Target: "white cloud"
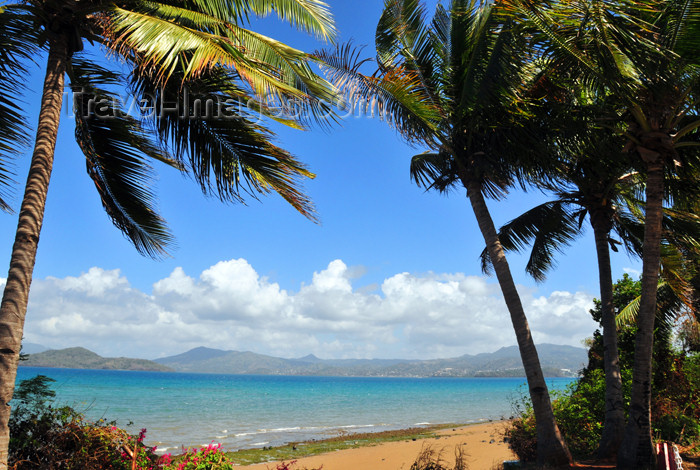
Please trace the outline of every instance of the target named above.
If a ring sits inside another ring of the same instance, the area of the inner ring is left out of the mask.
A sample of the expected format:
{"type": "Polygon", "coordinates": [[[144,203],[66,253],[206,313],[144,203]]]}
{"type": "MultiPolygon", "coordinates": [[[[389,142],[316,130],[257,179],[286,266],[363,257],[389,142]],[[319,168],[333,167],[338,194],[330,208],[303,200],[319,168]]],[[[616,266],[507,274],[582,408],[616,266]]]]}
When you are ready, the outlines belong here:
{"type": "MultiPolygon", "coordinates": [[[[348,267],[342,260],[334,260],[324,269],[312,274],[310,283],[290,293],[261,275],[244,259],[221,261],[194,278],[178,267],[169,276],[154,283],[151,295],[133,288],[119,271],[94,268],[76,277],[38,279],[33,282],[25,331],[26,341],[57,348],[80,345],[106,356],[157,357],[179,353],[200,345],[224,349],[246,350],[285,357],[296,357],[312,353],[325,358],[352,357],[432,358],[491,351],[516,343],[507,311],[498,286],[493,280],[464,274],[421,274],[399,273],[387,279],[375,290],[358,285],[364,272],[362,267],[348,267]]],[[[536,341],[577,345],[596,328],[587,311],[592,305],[592,296],[584,293],[554,292],[547,296],[536,296],[534,291],[522,289],[521,296],[536,341]]]]}

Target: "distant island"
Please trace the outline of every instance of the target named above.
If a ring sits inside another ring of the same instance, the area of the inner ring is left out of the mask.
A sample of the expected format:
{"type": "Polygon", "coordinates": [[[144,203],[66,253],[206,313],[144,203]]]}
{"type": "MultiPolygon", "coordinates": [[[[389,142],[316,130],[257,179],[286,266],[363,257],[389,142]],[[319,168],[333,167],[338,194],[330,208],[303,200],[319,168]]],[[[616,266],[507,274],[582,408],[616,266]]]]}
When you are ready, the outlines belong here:
{"type": "MultiPolygon", "coordinates": [[[[199,347],[181,354],[152,360],[123,358],[104,358],[84,348],[77,347],[58,350],[51,350],[30,354],[27,361],[21,361],[21,366],[126,370],[187,372],[192,373],[286,375],[393,377],[514,377],[525,376],[517,346],[503,347],[496,352],[461,356],[456,358],[423,360],[381,359],[321,359],[311,354],[297,359],[288,359],[247,352],[199,347]]],[[[575,377],[580,369],[587,363],[587,350],[583,348],[540,343],[537,347],[544,374],[549,377],[575,377]]]]}
{"type": "Polygon", "coordinates": [[[37,367],[66,368],[89,369],[122,370],[147,371],[174,371],[171,368],[155,362],[143,359],[136,359],[120,357],[118,358],[105,358],[87,349],[80,347],[74,347],[58,350],[49,350],[37,353],[29,354],[26,360],[20,361],[20,366],[37,367]]]}

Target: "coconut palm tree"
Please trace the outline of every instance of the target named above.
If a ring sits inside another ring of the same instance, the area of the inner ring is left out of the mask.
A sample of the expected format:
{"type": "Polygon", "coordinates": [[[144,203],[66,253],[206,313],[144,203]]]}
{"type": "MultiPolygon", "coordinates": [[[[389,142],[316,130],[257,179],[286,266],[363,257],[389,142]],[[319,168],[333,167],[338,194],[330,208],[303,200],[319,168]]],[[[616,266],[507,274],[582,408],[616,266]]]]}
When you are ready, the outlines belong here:
{"type": "Polygon", "coordinates": [[[558,60],[562,67],[576,70],[584,82],[591,83],[610,98],[609,116],[624,125],[625,151],[633,157],[632,164],[646,177],[645,196],[646,200],[643,263],[643,287],[638,321],[631,405],[624,439],[618,454],[618,467],[623,468],[650,468],[655,465],[650,423],[650,397],[653,335],[661,251],[662,227],[666,172],[687,178],[698,158],[696,133],[700,123],[696,101],[700,79],[698,56],[700,2],[693,0],[674,0],[663,2],[652,0],[636,2],[591,0],[564,0],[552,3],[526,2],[519,0],[507,0],[505,7],[511,9],[540,31],[545,39],[538,49],[558,60]]]}
{"type": "Polygon", "coordinates": [[[412,158],[411,177],[420,186],[442,190],[458,185],[465,188],[494,265],[516,334],[537,421],[539,463],[562,464],[571,462],[571,456],[554,420],[549,395],[526,317],[486,202],[486,197],[502,198],[519,177],[520,158],[531,157],[516,149],[535,145],[529,138],[527,105],[521,97],[521,85],[526,76],[524,41],[505,22],[496,3],[461,0],[453,0],[446,6],[438,5],[432,21],[427,20],[424,7],[416,0],[387,0],[377,28],[376,42],[379,70],[370,77],[360,74],[347,49],[339,54],[344,60],[324,56],[334,82],[349,90],[351,104],[363,99],[366,107],[378,102],[379,111],[408,141],[429,147],[430,151],[412,158]]]}
{"type": "MultiPolygon", "coordinates": [[[[283,20],[322,39],[333,39],[336,30],[327,4],[316,0],[235,1],[207,0],[180,1],[32,0],[6,5],[0,15],[0,58],[8,57],[14,61],[0,66],[0,86],[16,90],[20,84],[7,74],[37,49],[47,51],[45,76],[36,138],[0,311],[0,402],[8,404],[12,396],[28,297],[53,161],[66,75],[69,79],[75,113],[76,139],[85,156],[88,175],[93,180],[107,214],[141,253],[154,257],[163,256],[172,238],[163,219],[155,212],[149,184],[152,169],[148,161],[162,162],[192,175],[204,191],[225,200],[242,200],[242,196],[276,191],[307,217],[314,218],[313,206],[298,186],[303,178],[314,176],[287,151],[269,143],[272,133],[258,122],[259,116],[267,116],[297,127],[305,123],[292,115],[279,114],[278,106],[303,114],[306,120],[322,119],[327,107],[321,103],[333,99],[333,88],[310,69],[310,56],[245,27],[249,16],[263,16],[273,12],[283,20]],[[137,114],[114,89],[124,85],[135,99],[147,98],[137,114]],[[121,63],[100,59],[95,55],[107,51],[121,63]]],[[[0,131],[22,132],[19,110],[9,104],[0,98],[0,131]]],[[[9,405],[0,410],[0,469],[7,467],[9,405]]]]}
{"type": "MultiPolygon", "coordinates": [[[[540,182],[541,188],[550,191],[556,198],[529,210],[500,228],[499,237],[505,250],[522,251],[528,245],[532,245],[526,271],[539,281],[544,280],[546,274],[555,264],[554,257],[556,253],[562,251],[584,232],[583,222],[587,216],[594,235],[598,263],[600,294],[600,321],[603,328],[603,367],[606,379],[605,402],[605,420],[597,454],[599,459],[611,459],[615,457],[623,436],[625,423],[617,339],[617,331],[622,321],[636,321],[639,298],[618,314],[613,307],[613,288],[609,249],[616,251],[621,243],[632,256],[641,256],[644,226],[643,203],[634,197],[640,191],[638,174],[627,173],[625,161],[614,156],[621,146],[603,145],[605,140],[596,140],[593,148],[587,148],[585,154],[562,166],[553,179],[540,182]],[[613,231],[617,235],[618,241],[612,238],[613,231]]],[[[691,301],[689,294],[688,255],[694,255],[700,245],[700,218],[691,211],[666,209],[664,219],[664,238],[661,277],[674,293],[688,305],[691,301]]],[[[484,249],[481,256],[483,269],[486,273],[491,269],[488,254],[484,249]]],[[[659,308],[663,320],[669,325],[668,309],[659,308]]],[[[567,147],[559,142],[556,147],[561,150],[567,147]]],[[[619,141],[619,136],[614,136],[614,141],[619,141]]]]}
{"type": "MultiPolygon", "coordinates": [[[[501,227],[499,237],[505,250],[522,251],[528,244],[533,245],[525,270],[538,281],[544,280],[547,271],[554,266],[554,256],[575,240],[583,231],[583,222],[587,215],[594,234],[598,265],[604,349],[605,393],[605,417],[604,428],[598,451],[598,458],[613,458],[623,437],[625,419],[623,405],[622,388],[613,303],[613,284],[610,260],[610,249],[617,251],[616,242],[610,237],[613,230],[629,245],[637,246],[635,236],[626,230],[625,195],[635,183],[634,174],[630,173],[626,161],[620,158],[620,137],[605,135],[591,126],[585,126],[573,139],[558,137],[552,146],[554,152],[564,153],[554,171],[545,179],[535,183],[539,188],[554,194],[554,199],[535,207],[501,227]]],[[[492,264],[485,249],[481,257],[484,271],[489,272],[492,264]]]]}

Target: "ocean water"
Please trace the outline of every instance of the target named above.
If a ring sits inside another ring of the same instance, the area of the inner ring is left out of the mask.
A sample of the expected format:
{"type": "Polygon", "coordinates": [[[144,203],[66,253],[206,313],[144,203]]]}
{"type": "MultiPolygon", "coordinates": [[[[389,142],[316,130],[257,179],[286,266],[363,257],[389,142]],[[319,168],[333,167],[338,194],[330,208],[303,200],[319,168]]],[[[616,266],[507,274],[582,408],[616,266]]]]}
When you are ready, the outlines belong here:
{"type": "MultiPolygon", "coordinates": [[[[159,451],[170,451],[217,442],[228,450],[274,445],[333,436],[349,432],[368,432],[444,423],[471,423],[511,416],[513,402],[527,391],[524,378],[369,378],[200,374],[19,367],[17,381],[43,374],[55,379],[56,405],[69,405],[93,419],[114,420],[136,434],[142,427],[147,429],[146,444],[158,446],[159,451]]],[[[547,380],[550,389],[564,389],[573,379],[553,378],[547,380]]]]}

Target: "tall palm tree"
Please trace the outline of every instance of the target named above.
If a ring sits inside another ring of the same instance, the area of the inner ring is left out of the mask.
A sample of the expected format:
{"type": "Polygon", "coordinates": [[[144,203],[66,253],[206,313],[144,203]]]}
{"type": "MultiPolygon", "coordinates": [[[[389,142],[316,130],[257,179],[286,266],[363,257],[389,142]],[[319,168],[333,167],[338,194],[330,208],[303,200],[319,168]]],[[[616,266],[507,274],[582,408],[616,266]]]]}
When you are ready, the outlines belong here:
{"type": "MultiPolygon", "coordinates": [[[[311,56],[246,28],[248,16],[276,13],[280,18],[323,39],[334,39],[334,22],[326,4],[318,0],[233,1],[213,0],[178,1],[30,0],[5,6],[0,16],[0,57],[13,59],[8,68],[21,65],[28,54],[39,49],[47,50],[45,79],[35,143],[6,284],[0,308],[0,403],[9,403],[12,396],[31,279],[42,222],[63,98],[65,76],[69,77],[75,113],[76,139],[85,157],[87,169],[109,217],[142,254],[158,257],[165,253],[171,238],[164,220],[154,210],[149,186],[151,170],[149,160],[162,162],[192,175],[206,193],[211,193],[223,200],[241,201],[244,191],[252,195],[276,191],[307,217],[314,218],[313,206],[299,188],[301,179],[314,176],[289,153],[270,143],[271,132],[256,122],[265,114],[290,125],[300,126],[305,123],[276,111],[281,104],[306,116],[306,120],[323,119],[324,102],[333,98],[332,86],[310,70],[311,56]],[[145,98],[148,106],[137,116],[125,106],[115,88],[125,84],[136,99],[145,98]],[[119,58],[121,64],[96,59],[94,53],[106,50],[119,58]],[[128,73],[122,76],[123,63],[128,73]]],[[[20,114],[0,97],[0,131],[22,132],[20,114]]],[[[7,467],[9,405],[0,407],[0,470],[7,467]]],[[[0,65],[0,87],[18,88],[4,64],[0,65]]],[[[8,153],[0,145],[0,157],[8,153]]]]}
{"type": "MultiPolygon", "coordinates": [[[[528,245],[533,245],[525,270],[539,281],[544,279],[548,270],[553,266],[555,254],[571,244],[583,231],[583,221],[587,215],[594,235],[599,271],[601,325],[603,329],[603,363],[606,383],[605,398],[605,420],[597,454],[600,459],[614,459],[623,438],[625,422],[617,338],[617,330],[623,318],[636,320],[639,299],[618,314],[613,307],[613,286],[609,250],[618,251],[617,245],[623,244],[633,256],[641,256],[644,225],[642,203],[636,199],[636,193],[640,192],[638,175],[629,171],[625,161],[619,158],[619,135],[608,139],[596,132],[600,138],[584,148],[585,155],[577,155],[567,163],[563,163],[553,178],[539,183],[540,187],[553,193],[556,198],[531,209],[499,228],[499,237],[505,250],[521,251],[528,245]],[[616,233],[619,242],[611,238],[612,232],[616,233]]],[[[688,255],[696,253],[700,242],[700,219],[692,211],[666,209],[664,219],[664,238],[661,276],[676,294],[676,298],[690,302],[688,284],[688,255]]],[[[483,270],[487,272],[490,268],[489,254],[485,251],[481,254],[483,270]]],[[[570,151],[571,147],[560,141],[556,144],[558,150],[570,151]]],[[[669,325],[668,315],[662,315],[662,319],[669,325]]],[[[661,308],[657,311],[665,314],[670,310],[661,308]]]]}
{"type": "MultiPolygon", "coordinates": [[[[624,213],[625,195],[635,183],[634,174],[629,173],[629,167],[625,159],[620,158],[620,138],[597,129],[590,122],[591,114],[579,109],[568,115],[590,115],[584,118],[588,124],[567,138],[566,133],[557,132],[558,138],[552,140],[552,153],[562,153],[549,176],[534,183],[540,188],[554,195],[554,199],[535,207],[501,227],[499,237],[505,250],[520,251],[532,243],[532,250],[525,270],[540,282],[544,279],[548,270],[554,265],[554,254],[569,245],[582,233],[584,220],[587,215],[594,235],[598,266],[603,334],[605,383],[605,421],[598,451],[598,458],[607,459],[615,456],[623,436],[625,419],[623,405],[622,386],[613,303],[613,284],[610,257],[610,247],[617,252],[616,243],[610,236],[613,229],[627,245],[638,246],[636,235],[627,230],[628,217],[624,213]]],[[[482,267],[487,273],[490,269],[490,259],[486,250],[482,254],[482,267]]],[[[563,114],[557,113],[557,119],[561,119],[563,114]]],[[[572,123],[572,128],[580,127],[572,123]]]]}
{"type": "Polygon", "coordinates": [[[379,69],[372,77],[361,76],[356,65],[326,57],[334,81],[350,90],[350,103],[364,97],[364,103],[378,103],[383,117],[391,122],[408,141],[430,147],[431,152],[414,157],[411,164],[411,176],[418,185],[443,190],[458,184],[465,188],[495,267],[517,338],[537,421],[539,463],[562,464],[571,463],[571,456],[554,420],[548,391],[524,311],[486,203],[486,197],[502,198],[518,177],[518,158],[526,156],[516,148],[532,143],[521,140],[529,134],[523,127],[526,105],[520,97],[521,84],[525,76],[523,42],[504,20],[496,3],[464,0],[453,0],[446,6],[438,5],[432,21],[427,21],[424,7],[416,0],[387,0],[377,28],[376,42],[379,69]]]}
{"type": "Polygon", "coordinates": [[[697,52],[700,39],[700,2],[696,0],[642,1],[563,0],[552,3],[506,0],[507,5],[541,31],[547,42],[538,49],[556,57],[562,65],[575,69],[586,82],[593,83],[610,97],[611,106],[608,115],[624,125],[625,149],[632,156],[634,165],[646,178],[646,200],[643,262],[643,285],[636,340],[631,404],[623,442],[618,453],[618,467],[623,468],[650,468],[655,465],[651,434],[650,407],[652,352],[657,285],[660,266],[665,173],[683,176],[696,165],[698,157],[696,135],[700,124],[696,100],[700,84],[700,66],[697,52]]]}

